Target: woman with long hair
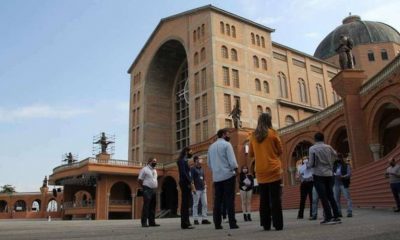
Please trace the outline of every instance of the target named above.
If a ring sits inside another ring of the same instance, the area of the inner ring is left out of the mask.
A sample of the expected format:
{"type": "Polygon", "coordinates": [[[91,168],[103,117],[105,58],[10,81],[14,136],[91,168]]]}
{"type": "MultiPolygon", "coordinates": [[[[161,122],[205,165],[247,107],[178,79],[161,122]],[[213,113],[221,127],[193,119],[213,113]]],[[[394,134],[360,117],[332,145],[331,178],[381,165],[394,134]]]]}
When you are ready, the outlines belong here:
{"type": "Polygon", "coordinates": [[[272,216],[273,227],[277,230],[283,230],[283,220],[281,198],[281,186],[282,170],[280,157],[282,153],[282,145],[279,137],[277,131],[272,128],[271,116],[267,113],[262,113],[259,117],[257,127],[253,134],[251,135],[249,145],[249,156],[255,158],[255,173],[258,184],[260,199],[260,223],[264,230],[271,230],[271,218],[272,216]]]}

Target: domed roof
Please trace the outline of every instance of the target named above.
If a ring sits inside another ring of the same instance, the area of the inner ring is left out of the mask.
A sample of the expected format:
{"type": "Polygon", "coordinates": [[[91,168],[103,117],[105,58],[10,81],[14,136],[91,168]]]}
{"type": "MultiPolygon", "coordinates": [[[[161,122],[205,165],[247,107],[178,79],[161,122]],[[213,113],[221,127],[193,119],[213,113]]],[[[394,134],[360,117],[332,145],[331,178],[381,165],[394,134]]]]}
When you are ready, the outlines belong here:
{"type": "Polygon", "coordinates": [[[350,37],[353,41],[355,46],[361,44],[381,43],[386,42],[394,42],[400,44],[400,35],[398,31],[392,27],[386,24],[379,22],[366,21],[362,21],[360,17],[356,15],[352,15],[343,19],[343,24],[338,27],[326,36],[316,49],[314,56],[321,59],[326,59],[336,54],[335,50],[338,46],[340,35],[346,35],[350,37]]]}

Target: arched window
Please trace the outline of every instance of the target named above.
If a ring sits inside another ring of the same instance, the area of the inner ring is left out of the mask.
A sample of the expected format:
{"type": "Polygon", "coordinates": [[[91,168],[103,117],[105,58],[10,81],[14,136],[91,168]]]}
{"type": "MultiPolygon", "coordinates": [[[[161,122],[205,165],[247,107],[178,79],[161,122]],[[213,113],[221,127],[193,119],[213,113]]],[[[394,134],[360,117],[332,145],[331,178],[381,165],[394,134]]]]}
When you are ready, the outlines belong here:
{"type": "Polygon", "coordinates": [[[206,59],[206,54],[204,46],[201,50],[200,56],[200,60],[202,61],[206,59]]]}
{"type": "Polygon", "coordinates": [[[137,94],[137,103],[140,104],[140,91],[138,91],[137,94]]]}
{"type": "Polygon", "coordinates": [[[259,79],[257,77],[255,80],[255,87],[256,91],[261,91],[261,84],[259,79]]]}
{"type": "Polygon", "coordinates": [[[320,84],[317,84],[316,86],[317,92],[318,102],[318,106],[323,107],[325,107],[324,93],[323,88],[320,84]]]}
{"type": "Polygon", "coordinates": [[[285,125],[287,126],[291,125],[295,123],[295,120],[292,116],[288,115],[287,115],[285,119],[285,125]]]}
{"type": "Polygon", "coordinates": [[[229,37],[230,35],[230,25],[228,24],[226,24],[226,33],[229,37]]]}
{"type": "Polygon", "coordinates": [[[264,49],[265,47],[265,40],[263,36],[261,36],[261,45],[264,49]]]}
{"type": "Polygon", "coordinates": [[[251,41],[254,46],[255,43],[255,37],[254,33],[251,33],[251,41]]]}
{"type": "Polygon", "coordinates": [[[226,46],[222,46],[221,49],[221,54],[223,58],[228,58],[228,50],[226,46]]]}
{"type": "Polygon", "coordinates": [[[232,48],[231,51],[231,59],[234,61],[238,61],[237,51],[236,50],[232,48]]]}
{"type": "Polygon", "coordinates": [[[280,88],[280,97],[286,98],[288,97],[287,80],[285,74],[281,72],[279,72],[278,75],[279,84],[280,88]]]}
{"type": "Polygon", "coordinates": [[[263,112],[262,106],[258,105],[257,108],[258,117],[259,116],[260,116],[263,112]]]}
{"type": "Polygon", "coordinates": [[[381,52],[381,56],[382,60],[388,60],[388,54],[386,50],[387,49],[382,49],[381,52]]]}
{"type": "Polygon", "coordinates": [[[369,50],[368,53],[368,60],[371,61],[375,61],[375,59],[374,54],[372,50],[369,50]]]}
{"type": "Polygon", "coordinates": [[[225,26],[223,22],[221,20],[220,25],[220,30],[221,34],[224,34],[225,32],[224,27],[225,29],[225,26]]]}
{"type": "Polygon", "coordinates": [[[269,83],[266,81],[263,82],[264,93],[268,93],[267,94],[270,92],[269,87],[269,83]]]}
{"type": "Polygon", "coordinates": [[[299,91],[300,101],[304,103],[307,103],[307,93],[305,81],[301,78],[299,78],[298,81],[298,85],[299,91]]]}
{"type": "Polygon", "coordinates": [[[201,31],[200,33],[201,30],[199,26],[197,29],[197,39],[201,40],[200,39],[200,37],[201,31]]]}
{"type": "Polygon", "coordinates": [[[202,24],[201,29],[201,34],[204,38],[205,34],[205,24],[202,24]]]}
{"type": "Polygon", "coordinates": [[[231,26],[231,29],[232,37],[236,38],[236,30],[234,26],[231,26]]]}
{"type": "Polygon", "coordinates": [[[259,68],[259,60],[257,56],[253,56],[253,63],[255,68],[259,68]]]}
{"type": "Polygon", "coordinates": [[[194,63],[196,66],[199,62],[199,56],[198,52],[195,52],[194,57],[194,63]]]}
{"type": "Polygon", "coordinates": [[[268,107],[266,107],[265,110],[265,112],[269,114],[270,116],[272,114],[271,109],[268,107]]]}
{"type": "Polygon", "coordinates": [[[196,42],[197,34],[196,30],[194,30],[193,33],[193,42],[196,42]]]}
{"type": "Polygon", "coordinates": [[[261,59],[262,67],[264,70],[267,70],[267,62],[265,58],[263,58],[261,59]]]}
{"type": "Polygon", "coordinates": [[[260,36],[257,34],[256,36],[257,46],[260,46],[260,36]]]}

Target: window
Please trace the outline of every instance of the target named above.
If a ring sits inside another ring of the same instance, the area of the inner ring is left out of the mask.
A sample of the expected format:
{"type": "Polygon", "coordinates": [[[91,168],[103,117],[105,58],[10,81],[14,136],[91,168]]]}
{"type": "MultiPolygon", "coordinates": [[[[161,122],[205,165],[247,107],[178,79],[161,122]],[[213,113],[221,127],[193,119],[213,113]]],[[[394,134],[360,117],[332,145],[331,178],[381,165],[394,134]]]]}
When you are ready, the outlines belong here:
{"type": "Polygon", "coordinates": [[[232,73],[233,85],[234,87],[238,88],[240,87],[239,80],[239,71],[235,69],[232,69],[232,73]]]}
{"type": "Polygon", "coordinates": [[[201,32],[200,31],[200,27],[198,27],[197,30],[197,39],[201,40],[200,39],[200,36],[201,32]]]}
{"type": "Polygon", "coordinates": [[[196,66],[199,62],[199,56],[197,55],[199,55],[197,51],[194,55],[194,63],[196,66]]]}
{"type": "Polygon", "coordinates": [[[139,157],[139,149],[137,146],[136,151],[136,161],[140,162],[139,157]]]}
{"type": "Polygon", "coordinates": [[[209,139],[208,138],[208,121],[206,120],[204,121],[203,122],[203,140],[209,139]]]}
{"type": "Polygon", "coordinates": [[[262,66],[263,69],[266,70],[267,70],[267,63],[266,59],[262,58],[261,60],[262,66]]]}
{"type": "Polygon", "coordinates": [[[203,117],[208,115],[208,105],[207,98],[207,94],[204,94],[202,97],[202,107],[203,117]]]}
{"type": "Polygon", "coordinates": [[[369,50],[368,53],[368,60],[371,61],[375,61],[375,59],[373,51],[369,50]]]}
{"type": "Polygon", "coordinates": [[[135,140],[136,144],[139,144],[140,130],[140,129],[138,126],[136,129],[136,142],[135,140]]]}
{"type": "Polygon", "coordinates": [[[138,91],[137,94],[137,103],[140,104],[140,91],[138,91]]]}
{"type": "Polygon", "coordinates": [[[233,127],[232,122],[232,120],[230,119],[225,119],[225,126],[223,127],[228,128],[232,128],[233,127]]]}
{"type": "Polygon", "coordinates": [[[139,124],[140,122],[140,108],[138,107],[136,111],[136,124],[139,124]]]}
{"type": "Polygon", "coordinates": [[[265,40],[263,36],[261,36],[261,45],[264,49],[265,47],[265,40]]]}
{"type": "Polygon", "coordinates": [[[238,104],[240,108],[241,104],[240,97],[238,96],[234,96],[234,103],[235,105],[238,104]]]}
{"type": "Polygon", "coordinates": [[[132,98],[132,103],[134,106],[137,102],[136,98],[136,94],[134,94],[132,98]]]}
{"type": "Polygon", "coordinates": [[[232,61],[238,61],[237,51],[236,50],[232,48],[231,51],[231,57],[232,61]]]}
{"type": "Polygon", "coordinates": [[[206,90],[207,86],[207,75],[206,68],[203,68],[201,71],[201,89],[202,91],[206,90]]]}
{"type": "Polygon", "coordinates": [[[257,34],[256,36],[257,46],[260,46],[260,36],[257,34]]]}
{"type": "Polygon", "coordinates": [[[287,115],[285,119],[285,125],[287,126],[291,125],[295,123],[295,120],[292,116],[288,115],[287,115]]]}
{"type": "Polygon", "coordinates": [[[255,68],[259,68],[259,60],[257,56],[253,56],[253,63],[255,68]]]}
{"type": "Polygon", "coordinates": [[[177,127],[176,130],[176,143],[175,141],[176,150],[179,150],[189,145],[190,144],[189,139],[189,105],[186,101],[184,96],[187,94],[187,88],[185,87],[188,83],[188,72],[187,61],[179,68],[177,83],[175,89],[175,114],[176,116],[175,123],[177,127]]]}
{"type": "Polygon", "coordinates": [[[133,110],[132,115],[132,125],[135,126],[137,125],[135,121],[136,119],[136,110],[133,110]]]}
{"type": "Polygon", "coordinates": [[[197,97],[195,100],[195,119],[199,119],[200,117],[200,97],[197,97]]]}
{"type": "Polygon", "coordinates": [[[263,110],[261,106],[259,104],[257,107],[257,113],[259,117],[263,112],[263,110]]]}
{"type": "Polygon", "coordinates": [[[224,110],[226,114],[229,114],[230,113],[232,108],[231,105],[231,96],[228,94],[224,94],[224,110]]]}
{"type": "Polygon", "coordinates": [[[203,47],[201,50],[200,57],[201,61],[205,60],[206,56],[205,48],[203,47]]]}
{"type": "Polygon", "coordinates": [[[230,81],[229,72],[229,68],[225,67],[223,67],[223,81],[225,86],[230,86],[230,81]]]}
{"type": "Polygon", "coordinates": [[[197,143],[201,142],[201,126],[199,122],[195,127],[196,131],[195,136],[196,134],[196,141],[197,143]]]}
{"type": "Polygon", "coordinates": [[[196,42],[196,38],[197,34],[196,36],[197,33],[195,29],[193,32],[193,42],[196,42]]]}
{"type": "Polygon", "coordinates": [[[324,96],[323,87],[319,84],[316,85],[317,92],[318,102],[318,106],[323,107],[325,107],[325,103],[324,96]]]}
{"type": "Polygon", "coordinates": [[[386,50],[384,49],[382,49],[381,52],[381,56],[382,60],[388,60],[388,54],[386,50]]]}
{"type": "Polygon", "coordinates": [[[222,46],[221,49],[221,54],[223,58],[228,58],[228,50],[226,46],[222,46]]]}
{"type": "Polygon", "coordinates": [[[270,92],[269,87],[269,83],[266,81],[263,82],[264,93],[269,94],[270,92]]]}
{"type": "Polygon", "coordinates": [[[200,86],[199,73],[197,73],[199,72],[195,73],[194,77],[195,89],[195,94],[198,94],[200,91],[200,86]]]}
{"type": "Polygon", "coordinates": [[[333,98],[333,102],[335,102],[339,101],[340,98],[335,91],[332,92],[333,98]]]}
{"type": "Polygon", "coordinates": [[[205,24],[202,24],[201,29],[201,34],[203,38],[205,35],[205,24]]]}
{"type": "Polygon", "coordinates": [[[255,43],[255,37],[254,33],[251,33],[251,41],[254,46],[255,43]]]}
{"type": "Polygon", "coordinates": [[[225,29],[224,31],[225,26],[224,28],[224,24],[221,20],[220,25],[220,30],[221,34],[225,34],[225,29]]]}
{"type": "Polygon", "coordinates": [[[271,109],[268,107],[266,107],[265,110],[265,112],[269,114],[271,117],[272,112],[271,114],[271,109]]]}
{"type": "Polygon", "coordinates": [[[255,87],[256,91],[261,91],[261,85],[260,80],[256,78],[255,81],[255,87]]]}
{"type": "Polygon", "coordinates": [[[234,26],[231,26],[231,29],[232,37],[236,38],[236,30],[234,26]]]}
{"type": "Polygon", "coordinates": [[[304,103],[307,103],[307,93],[305,81],[301,78],[298,79],[298,83],[299,91],[300,101],[304,103]]]}
{"type": "Polygon", "coordinates": [[[229,37],[230,35],[230,25],[228,24],[226,24],[226,33],[229,37]]]}
{"type": "Polygon", "coordinates": [[[286,98],[288,97],[287,80],[285,75],[283,74],[285,73],[279,72],[278,75],[279,84],[280,88],[280,97],[286,98]]]}

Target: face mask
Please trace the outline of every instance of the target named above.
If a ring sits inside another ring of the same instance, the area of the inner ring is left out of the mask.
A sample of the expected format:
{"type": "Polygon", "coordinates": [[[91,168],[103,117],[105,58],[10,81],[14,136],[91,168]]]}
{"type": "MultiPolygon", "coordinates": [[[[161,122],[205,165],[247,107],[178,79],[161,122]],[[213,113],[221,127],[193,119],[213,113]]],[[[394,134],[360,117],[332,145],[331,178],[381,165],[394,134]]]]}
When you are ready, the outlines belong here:
{"type": "Polygon", "coordinates": [[[247,169],[243,169],[243,173],[247,173],[249,171],[247,169]]]}
{"type": "Polygon", "coordinates": [[[187,158],[191,158],[193,155],[194,154],[187,153],[187,158]]]}
{"type": "Polygon", "coordinates": [[[151,163],[151,165],[153,168],[156,167],[157,163],[151,163]]]}
{"type": "Polygon", "coordinates": [[[395,166],[395,162],[390,162],[390,166],[394,167],[395,166]]]}
{"type": "Polygon", "coordinates": [[[230,141],[230,137],[226,136],[224,139],[228,142],[230,141]]]}
{"type": "Polygon", "coordinates": [[[308,162],[308,160],[304,160],[303,163],[303,164],[307,164],[308,162]]]}

